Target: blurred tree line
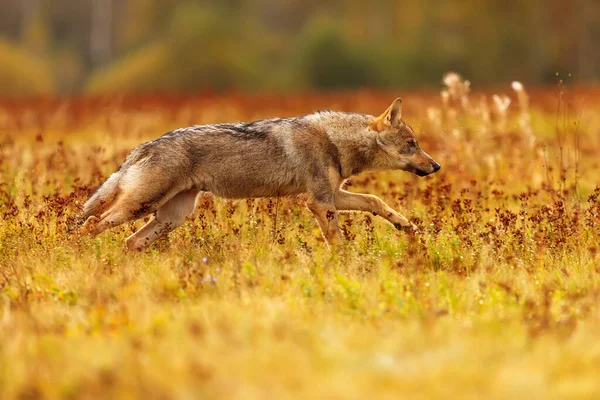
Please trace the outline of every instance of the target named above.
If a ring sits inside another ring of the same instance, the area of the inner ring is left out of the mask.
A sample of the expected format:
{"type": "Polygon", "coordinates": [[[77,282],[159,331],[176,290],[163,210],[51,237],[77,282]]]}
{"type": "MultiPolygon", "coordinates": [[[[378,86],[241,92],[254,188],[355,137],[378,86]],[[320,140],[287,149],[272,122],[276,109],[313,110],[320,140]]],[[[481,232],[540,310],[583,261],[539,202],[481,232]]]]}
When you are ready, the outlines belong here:
{"type": "Polygon", "coordinates": [[[437,85],[444,71],[456,70],[480,85],[517,79],[529,83],[554,83],[556,72],[571,73],[580,81],[597,80],[600,69],[600,0],[533,0],[508,2],[504,0],[370,0],[163,0],[1,0],[0,10],[0,94],[19,94],[130,91],[185,91],[206,88],[217,89],[270,90],[331,89],[365,86],[379,87],[437,85]]]}

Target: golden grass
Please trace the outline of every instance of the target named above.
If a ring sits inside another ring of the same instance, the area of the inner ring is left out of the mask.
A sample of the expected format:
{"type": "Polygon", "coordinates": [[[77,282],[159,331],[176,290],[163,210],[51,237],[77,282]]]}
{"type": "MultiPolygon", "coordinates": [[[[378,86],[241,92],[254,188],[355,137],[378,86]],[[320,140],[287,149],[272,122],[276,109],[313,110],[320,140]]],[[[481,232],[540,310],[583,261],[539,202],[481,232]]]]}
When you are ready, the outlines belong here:
{"type": "Polygon", "coordinates": [[[551,90],[532,93],[523,110],[521,93],[503,114],[488,97],[469,93],[469,86],[455,98],[421,93],[404,94],[405,119],[416,128],[422,147],[442,164],[441,172],[430,177],[418,178],[402,172],[367,174],[351,179],[350,190],[377,194],[420,226],[419,236],[408,236],[366,213],[341,216],[345,240],[342,252],[329,253],[309,212],[291,199],[234,201],[207,199],[185,225],[144,252],[132,254],[124,251],[123,241],[141,221],[120,227],[93,239],[77,237],[72,223],[89,191],[116,169],[131,148],[172,128],[193,124],[301,114],[323,107],[378,114],[396,94],[363,92],[334,95],[277,96],[211,95],[0,102],[0,398],[377,398],[600,398],[600,258],[598,254],[600,203],[597,178],[600,171],[600,95],[584,88],[561,98],[551,90]],[[585,107],[571,101],[585,99],[585,107]]]}

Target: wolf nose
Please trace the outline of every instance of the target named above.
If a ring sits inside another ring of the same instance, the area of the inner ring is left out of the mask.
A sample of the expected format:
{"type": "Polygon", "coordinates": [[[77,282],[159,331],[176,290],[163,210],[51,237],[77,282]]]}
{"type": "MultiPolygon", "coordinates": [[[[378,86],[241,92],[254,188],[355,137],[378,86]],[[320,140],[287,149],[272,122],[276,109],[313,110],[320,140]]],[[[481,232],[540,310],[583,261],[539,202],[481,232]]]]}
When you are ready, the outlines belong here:
{"type": "Polygon", "coordinates": [[[439,171],[441,167],[439,163],[435,162],[433,166],[433,172],[435,172],[439,171]]]}

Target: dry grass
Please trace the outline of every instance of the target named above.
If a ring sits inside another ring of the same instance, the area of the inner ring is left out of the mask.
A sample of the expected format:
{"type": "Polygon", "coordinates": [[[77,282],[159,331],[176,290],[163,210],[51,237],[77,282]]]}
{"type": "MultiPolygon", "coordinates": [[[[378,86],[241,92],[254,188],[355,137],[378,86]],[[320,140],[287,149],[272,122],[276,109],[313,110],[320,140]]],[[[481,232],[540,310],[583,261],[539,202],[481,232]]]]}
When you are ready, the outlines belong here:
{"type": "Polygon", "coordinates": [[[290,199],[233,201],[207,199],[185,225],[144,253],[126,254],[122,240],[134,230],[134,223],[90,239],[77,237],[72,229],[75,215],[91,189],[117,168],[131,147],[173,128],[192,124],[300,114],[324,107],[377,114],[386,107],[395,94],[366,92],[332,95],[277,96],[201,95],[190,97],[155,96],[0,103],[0,397],[37,398],[299,398],[600,398],[600,269],[599,242],[600,192],[596,187],[600,169],[600,92],[584,88],[565,95],[553,90],[517,93],[507,88],[512,101],[506,110],[506,97],[470,93],[471,87],[453,79],[443,96],[424,93],[405,93],[405,117],[421,135],[421,145],[443,165],[441,172],[423,179],[400,172],[361,175],[351,180],[350,190],[375,193],[416,222],[421,234],[407,237],[381,220],[361,213],[342,216],[345,245],[340,254],[329,253],[309,212],[290,199]]]}

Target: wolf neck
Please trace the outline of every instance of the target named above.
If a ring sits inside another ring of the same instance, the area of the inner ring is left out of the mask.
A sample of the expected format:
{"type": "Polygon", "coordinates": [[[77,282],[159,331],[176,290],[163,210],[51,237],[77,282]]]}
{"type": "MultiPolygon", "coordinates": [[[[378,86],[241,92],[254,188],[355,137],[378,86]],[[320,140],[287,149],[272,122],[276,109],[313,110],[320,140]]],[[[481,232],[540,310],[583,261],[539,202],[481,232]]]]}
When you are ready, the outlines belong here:
{"type": "Polygon", "coordinates": [[[370,129],[368,123],[372,116],[362,114],[358,114],[337,112],[324,112],[318,114],[320,124],[327,134],[330,140],[336,147],[339,153],[341,167],[342,177],[347,178],[367,170],[375,169],[375,164],[376,156],[380,149],[376,141],[376,133],[370,129]]]}

